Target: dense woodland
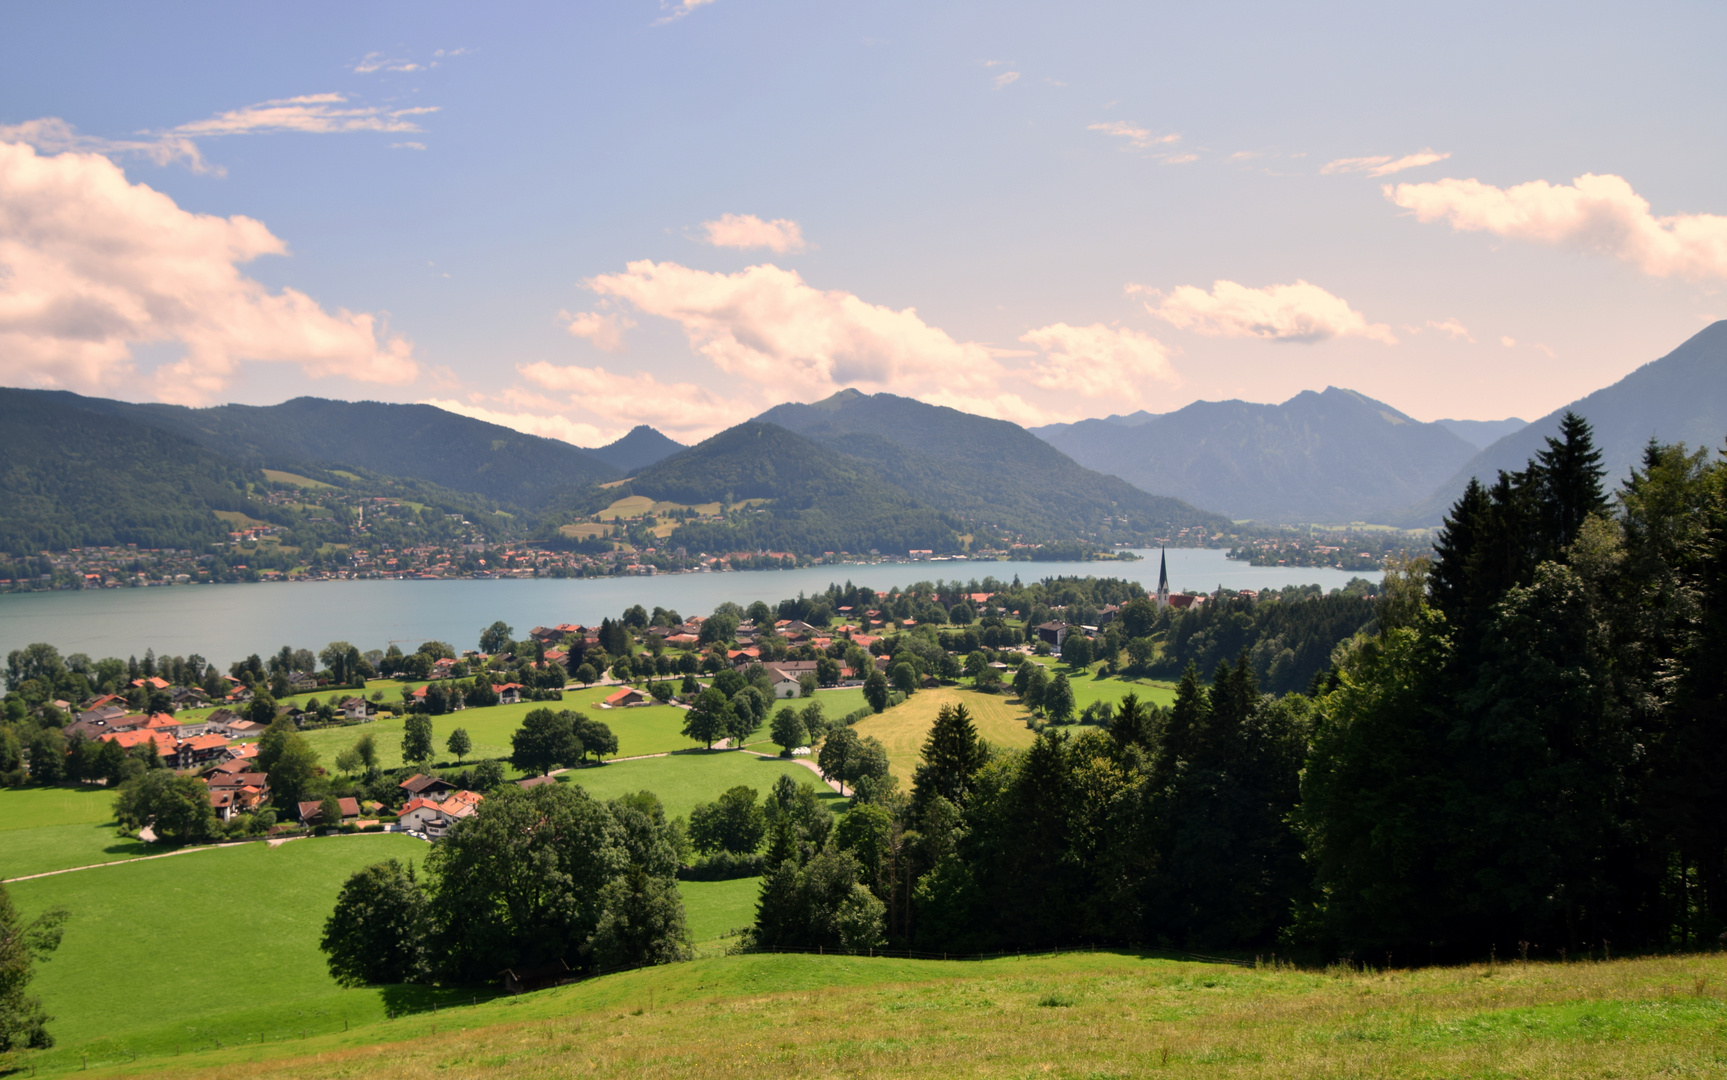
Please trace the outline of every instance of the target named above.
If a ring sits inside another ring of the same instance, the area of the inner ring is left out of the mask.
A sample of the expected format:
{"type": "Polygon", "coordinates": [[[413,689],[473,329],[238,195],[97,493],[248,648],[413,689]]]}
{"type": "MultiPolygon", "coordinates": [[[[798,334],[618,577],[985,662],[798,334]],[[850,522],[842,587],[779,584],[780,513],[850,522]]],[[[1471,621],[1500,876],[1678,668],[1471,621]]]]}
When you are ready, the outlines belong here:
{"type": "MultiPolygon", "coordinates": [[[[763,947],[901,946],[960,951],[1102,941],[1210,949],[1299,950],[1314,958],[1407,964],[1487,956],[1593,954],[1714,945],[1727,920],[1727,467],[1680,447],[1649,446],[1642,466],[1610,502],[1586,424],[1574,417],[1525,470],[1470,489],[1449,514],[1436,560],[1411,562],[1389,574],[1374,624],[1344,642],[1308,693],[1265,695],[1246,651],[1205,677],[1190,663],[1170,710],[1123,702],[1106,731],[1046,729],[1028,752],[1001,752],[979,743],[967,717],[951,709],[936,722],[910,796],[852,810],[847,843],[798,846],[796,823],[777,822],[755,933],[763,947]],[[853,883],[868,889],[880,919],[861,918],[853,883]]],[[[1243,625],[1221,604],[1210,627],[1243,625]]]]}

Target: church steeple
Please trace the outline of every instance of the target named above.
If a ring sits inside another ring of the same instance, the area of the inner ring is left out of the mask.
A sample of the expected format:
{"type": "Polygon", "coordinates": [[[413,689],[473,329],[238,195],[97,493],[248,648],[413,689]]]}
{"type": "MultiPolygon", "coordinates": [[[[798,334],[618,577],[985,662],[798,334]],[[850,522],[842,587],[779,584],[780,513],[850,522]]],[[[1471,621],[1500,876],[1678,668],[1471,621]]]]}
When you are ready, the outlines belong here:
{"type": "Polygon", "coordinates": [[[1166,608],[1169,603],[1169,588],[1167,570],[1167,562],[1165,550],[1160,547],[1160,568],[1156,600],[1159,609],[1166,608]]]}

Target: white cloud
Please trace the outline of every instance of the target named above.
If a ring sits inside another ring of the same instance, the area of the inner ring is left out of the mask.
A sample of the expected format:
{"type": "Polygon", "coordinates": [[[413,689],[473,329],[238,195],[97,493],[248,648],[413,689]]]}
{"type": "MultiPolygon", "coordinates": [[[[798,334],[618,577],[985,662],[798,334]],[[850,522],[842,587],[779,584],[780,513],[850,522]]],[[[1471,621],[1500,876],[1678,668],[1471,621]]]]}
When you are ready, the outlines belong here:
{"type": "Polygon", "coordinates": [[[1043,356],[1031,362],[1029,380],[1041,389],[1070,391],[1092,398],[1117,398],[1138,401],[1144,380],[1176,381],[1168,348],[1151,336],[1129,329],[1120,329],[1098,324],[1083,327],[1057,323],[1024,333],[1019,339],[1043,350],[1043,356]]]}
{"type": "Polygon", "coordinates": [[[0,143],[25,143],[49,155],[70,152],[141,156],[160,166],[182,161],[195,173],[224,174],[223,168],[205,162],[196,144],[184,136],[158,135],[141,138],[114,140],[79,133],[62,118],[47,117],[12,125],[0,125],[0,143]]]}
{"type": "Polygon", "coordinates": [[[1387,155],[1336,159],[1321,167],[1321,174],[1364,173],[1371,177],[1379,177],[1438,162],[1450,158],[1450,153],[1437,153],[1430,149],[1424,149],[1415,153],[1396,158],[1387,155]]]}
{"type": "Polygon", "coordinates": [[[1199,160],[1199,155],[1192,153],[1181,153],[1183,154],[1164,156],[1162,160],[1164,164],[1186,164],[1199,160]]]}
{"type": "Polygon", "coordinates": [[[624,331],[637,325],[634,321],[616,313],[604,312],[587,312],[573,313],[562,311],[560,317],[568,320],[568,330],[574,336],[586,339],[605,352],[616,353],[625,351],[624,331]]]}
{"type": "Polygon", "coordinates": [[[1279,341],[1313,343],[1337,337],[1362,337],[1392,345],[1397,342],[1388,325],[1370,324],[1362,314],[1349,307],[1347,301],[1301,279],[1292,284],[1253,289],[1228,280],[1218,280],[1210,293],[1193,286],[1181,286],[1168,293],[1129,284],[1129,293],[1145,293],[1157,302],[1146,302],[1147,311],[1177,327],[1207,336],[1255,337],[1279,341]]]}
{"type": "Polygon", "coordinates": [[[1125,140],[1128,148],[1139,149],[1150,149],[1179,142],[1180,136],[1176,134],[1168,134],[1155,136],[1147,129],[1125,121],[1096,122],[1087,126],[1087,130],[1102,132],[1107,136],[1125,140]]]}
{"type": "Polygon", "coordinates": [[[1455,340],[1463,340],[1473,344],[1474,340],[1467,328],[1454,317],[1450,317],[1442,321],[1428,320],[1425,328],[1448,334],[1455,340]]]}
{"type": "Polygon", "coordinates": [[[710,3],[714,0],[661,0],[661,10],[670,12],[656,20],[653,25],[663,25],[677,21],[701,6],[710,3]]]}
{"type": "Polygon", "coordinates": [[[717,220],[704,222],[702,226],[706,233],[705,242],[715,246],[741,249],[766,248],[777,253],[793,253],[805,250],[806,244],[798,223],[788,219],[765,221],[754,215],[739,215],[727,213],[717,220]]]}
{"type": "Polygon", "coordinates": [[[155,393],[164,400],[198,401],[223,388],[242,361],[296,363],[309,377],[340,375],[367,382],[405,384],[419,374],[409,341],[387,333],[379,316],[342,310],[330,314],[306,294],[290,288],[273,293],[238,269],[260,255],[287,255],[286,244],[255,219],[189,213],[147,185],[129,183],[117,165],[97,154],[76,153],[42,156],[25,143],[0,143],[0,382],[106,391],[134,378],[133,344],[177,344],[183,355],[156,373],[155,393]]]}
{"type": "Polygon", "coordinates": [[[615,441],[623,432],[614,434],[589,423],[576,421],[557,413],[544,414],[530,412],[497,410],[454,399],[429,398],[417,402],[529,434],[566,441],[578,446],[593,448],[615,441]]]}
{"type": "Polygon", "coordinates": [[[1011,84],[1016,81],[1021,77],[1021,73],[1016,71],[1007,71],[995,77],[993,81],[994,88],[999,90],[1011,84]]]}
{"type": "Polygon", "coordinates": [[[1412,211],[1420,222],[1447,221],[1458,231],[1482,231],[1509,238],[1566,247],[1617,258],[1655,277],[1727,278],[1727,217],[1710,214],[1652,215],[1649,204],[1621,176],[1585,174],[1566,186],[1534,181],[1503,189],[1472,179],[1444,179],[1433,183],[1385,185],[1385,195],[1398,206],[1412,211]]]}
{"type": "MultiPolygon", "coordinates": [[[[374,51],[369,53],[354,65],[351,70],[359,74],[368,74],[380,71],[404,73],[425,70],[422,65],[407,59],[389,58],[383,53],[374,51]]],[[[437,55],[444,55],[441,49],[437,55]]]]}
{"type": "Polygon", "coordinates": [[[949,386],[982,384],[1000,373],[999,366],[984,345],[957,342],[944,331],[926,324],[911,307],[900,311],[865,302],[851,293],[813,289],[795,272],[764,263],[728,275],[695,270],[673,263],[629,262],[624,273],[591,277],[586,284],[601,295],[629,303],[642,313],[672,320],[681,326],[694,349],[730,375],[764,385],[787,386],[795,392],[855,384],[896,387],[906,380],[932,380],[949,386]]]}
{"type": "Polygon", "coordinates": [[[179,125],[166,134],[188,137],[198,137],[281,132],[315,133],[388,132],[409,133],[423,130],[410,118],[439,111],[437,106],[390,109],[379,106],[351,105],[344,94],[332,92],[276,99],[225,112],[206,119],[179,125]]]}
{"type": "Polygon", "coordinates": [[[406,149],[422,151],[426,150],[427,146],[423,143],[414,141],[407,141],[390,144],[391,148],[396,149],[406,149]]]}

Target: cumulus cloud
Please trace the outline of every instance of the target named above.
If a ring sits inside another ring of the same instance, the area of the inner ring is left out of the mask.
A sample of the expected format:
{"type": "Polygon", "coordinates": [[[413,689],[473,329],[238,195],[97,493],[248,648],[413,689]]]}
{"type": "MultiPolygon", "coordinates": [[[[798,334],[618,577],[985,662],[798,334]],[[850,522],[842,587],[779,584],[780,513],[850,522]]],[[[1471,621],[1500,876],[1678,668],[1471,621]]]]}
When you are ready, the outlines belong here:
{"type": "Polygon", "coordinates": [[[1424,328],[1449,335],[1454,340],[1461,340],[1474,344],[1474,339],[1467,328],[1454,317],[1450,317],[1442,321],[1427,320],[1424,328]]]}
{"type": "Polygon", "coordinates": [[[387,57],[384,53],[373,51],[354,64],[351,70],[359,74],[368,74],[380,71],[403,73],[425,70],[422,65],[411,60],[387,57]]]}
{"type": "Polygon", "coordinates": [[[704,222],[705,242],[714,246],[741,249],[766,248],[777,253],[792,253],[804,251],[806,246],[799,224],[791,219],[777,219],[765,221],[754,215],[741,215],[726,213],[716,220],[704,222]]]}
{"type": "Polygon", "coordinates": [[[664,25],[679,20],[701,6],[713,2],[713,0],[662,0],[661,9],[669,13],[654,21],[654,25],[664,25]]]}
{"type": "Polygon", "coordinates": [[[106,390],[133,376],[132,346],[140,344],[177,344],[183,355],[156,373],[155,393],[164,400],[198,401],[224,387],[240,363],[247,361],[293,362],[312,378],[338,374],[366,382],[406,383],[419,374],[409,341],[386,332],[378,316],[341,310],[332,314],[297,289],[274,292],[240,272],[239,266],[263,255],[286,255],[288,247],[256,219],[190,213],[147,185],[129,183],[118,166],[98,154],[69,152],[45,157],[23,143],[0,143],[0,379],[11,384],[106,390]]]}
{"type": "Polygon", "coordinates": [[[1057,323],[1021,334],[1020,340],[1041,349],[1043,355],[1029,364],[1029,380],[1035,385],[1046,390],[1065,390],[1096,398],[1139,399],[1141,384],[1147,380],[1176,381],[1168,349],[1156,339],[1137,331],[1096,324],[1081,326],[1057,323]]]}
{"type": "Polygon", "coordinates": [[[412,118],[438,111],[437,105],[397,109],[352,104],[344,94],[332,92],[270,100],[177,126],[166,133],[188,138],[262,133],[293,132],[320,134],[362,132],[417,132],[422,130],[412,118]]]}
{"type": "Polygon", "coordinates": [[[1385,196],[1423,222],[1446,221],[1457,231],[1482,231],[1509,238],[1565,247],[1619,259],[1654,277],[1727,278],[1727,216],[1708,214],[1652,215],[1650,205],[1624,178],[1610,174],[1586,174],[1563,186],[1537,180],[1503,189],[1472,179],[1444,179],[1433,183],[1385,185],[1385,196]]]}
{"type": "Polygon", "coordinates": [[[1016,71],[1006,71],[996,76],[993,81],[993,85],[995,89],[1002,89],[1016,81],[1021,77],[1021,73],[1016,71]]]}
{"type": "Polygon", "coordinates": [[[1147,311],[1179,328],[1208,336],[1255,337],[1279,341],[1313,343],[1337,337],[1361,337],[1395,345],[1396,339],[1387,325],[1371,323],[1343,299],[1300,279],[1292,284],[1253,288],[1220,279],[1209,293],[1195,286],[1181,286],[1167,293],[1131,284],[1127,291],[1148,294],[1147,311]]]}
{"type": "Polygon", "coordinates": [[[726,373],[761,384],[775,384],[810,390],[856,384],[888,387],[904,380],[937,377],[948,385],[971,385],[987,381],[1000,371],[997,362],[983,345],[956,341],[945,332],[924,322],[911,307],[900,311],[867,302],[848,292],[815,289],[794,272],[764,263],[730,274],[694,270],[675,263],[643,260],[629,263],[623,273],[594,276],[585,283],[603,296],[630,304],[641,313],[674,321],[685,331],[692,348],[726,373]]]}
{"type": "Polygon", "coordinates": [[[1321,174],[1364,173],[1371,177],[1381,177],[1409,169],[1431,164],[1450,158],[1450,153],[1437,153],[1430,149],[1424,149],[1415,153],[1395,158],[1388,155],[1336,159],[1321,167],[1321,174]]]}
{"type": "Polygon", "coordinates": [[[637,325],[633,320],[613,312],[588,312],[572,313],[565,311],[560,313],[560,317],[567,320],[567,328],[573,336],[586,339],[603,351],[614,353],[625,351],[624,331],[637,325]]]}
{"type": "Polygon", "coordinates": [[[1127,148],[1145,150],[1179,142],[1180,136],[1176,134],[1153,135],[1150,130],[1125,121],[1096,122],[1087,126],[1087,130],[1100,132],[1107,136],[1124,140],[1127,148]]]}

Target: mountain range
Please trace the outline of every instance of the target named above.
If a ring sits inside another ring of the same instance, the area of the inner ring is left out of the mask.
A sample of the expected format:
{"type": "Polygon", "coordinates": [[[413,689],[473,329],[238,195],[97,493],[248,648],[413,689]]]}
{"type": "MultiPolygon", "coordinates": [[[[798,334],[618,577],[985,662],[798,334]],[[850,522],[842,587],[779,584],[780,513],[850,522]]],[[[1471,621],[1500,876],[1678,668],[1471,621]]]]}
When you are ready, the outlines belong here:
{"type": "Polygon", "coordinates": [[[1220,511],[1238,520],[1335,523],[1367,520],[1385,507],[1408,505],[1427,496],[1476,452],[1477,447],[1442,423],[1422,423],[1386,404],[1349,390],[1329,386],[1322,392],[1305,391],[1280,404],[1256,404],[1243,401],[1197,402],[1167,414],[1142,413],[1031,429],[1036,434],[1083,465],[1117,475],[1142,490],[1171,495],[1220,511]]]}

